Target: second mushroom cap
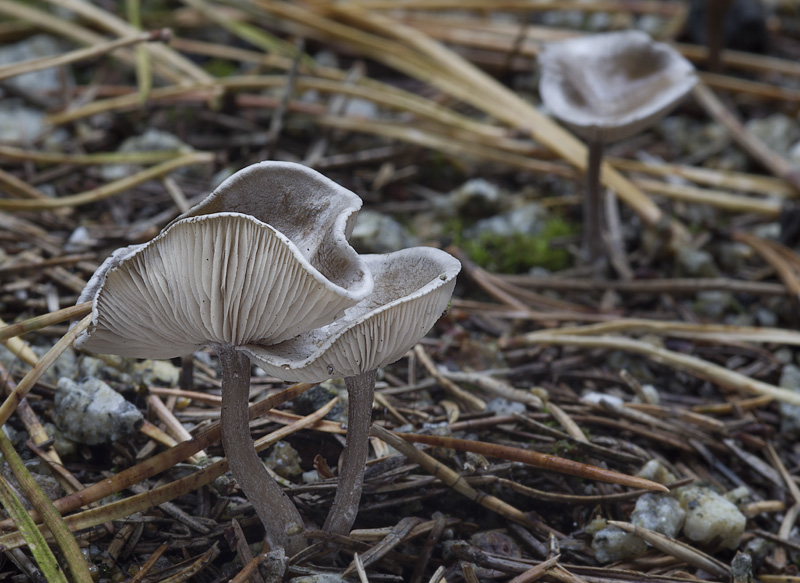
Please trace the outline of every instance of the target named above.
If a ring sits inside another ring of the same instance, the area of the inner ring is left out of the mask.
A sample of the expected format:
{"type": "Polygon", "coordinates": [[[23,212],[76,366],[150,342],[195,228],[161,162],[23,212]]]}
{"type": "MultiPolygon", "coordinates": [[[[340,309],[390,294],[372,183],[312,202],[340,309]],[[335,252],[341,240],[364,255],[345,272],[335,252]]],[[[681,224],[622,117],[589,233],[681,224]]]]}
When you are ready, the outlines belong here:
{"type": "Polygon", "coordinates": [[[668,112],[692,89],[696,82],[696,72],[691,64],[669,45],[653,41],[646,33],[639,31],[624,31],[585,36],[546,44],[538,57],[542,69],[539,89],[541,98],[554,115],[580,135],[589,141],[610,142],[629,137],[644,129],[668,112]]]}

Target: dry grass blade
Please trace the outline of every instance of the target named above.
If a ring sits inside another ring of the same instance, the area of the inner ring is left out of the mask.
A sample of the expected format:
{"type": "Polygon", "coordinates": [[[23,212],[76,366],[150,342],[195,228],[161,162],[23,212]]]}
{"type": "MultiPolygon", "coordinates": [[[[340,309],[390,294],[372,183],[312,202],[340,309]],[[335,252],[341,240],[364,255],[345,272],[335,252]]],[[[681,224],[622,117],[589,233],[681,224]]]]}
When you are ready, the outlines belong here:
{"type": "Polygon", "coordinates": [[[62,517],[26,467],[23,461],[4,432],[0,429],[0,450],[6,463],[8,463],[14,475],[32,506],[42,518],[44,523],[53,535],[63,556],[69,571],[75,581],[87,581],[92,579],[86,559],[82,554],[74,536],[64,522],[62,517]]]}
{"type": "Polygon", "coordinates": [[[409,442],[418,443],[476,453],[490,457],[520,462],[540,468],[580,477],[655,491],[670,491],[665,486],[645,479],[636,477],[543,453],[495,444],[440,436],[402,433],[394,434],[409,442]]]}
{"type": "Polygon", "coordinates": [[[4,477],[0,476],[0,502],[19,530],[30,551],[49,583],[68,583],[66,577],[59,567],[57,560],[48,546],[46,541],[27,512],[24,506],[4,477]]]}
{"type": "Polygon", "coordinates": [[[0,327],[0,341],[4,341],[21,335],[30,332],[38,330],[75,318],[81,318],[91,313],[91,302],[86,302],[81,304],[39,316],[20,322],[0,327]]]}
{"type": "MultiPolygon", "coordinates": [[[[369,550],[361,555],[362,568],[367,567],[380,559],[397,546],[402,543],[415,527],[424,522],[422,519],[414,517],[404,517],[391,530],[383,539],[369,550]]],[[[346,577],[357,570],[357,565],[355,561],[343,572],[342,576],[346,577]]]]}
{"type": "MultiPolygon", "coordinates": [[[[108,30],[121,37],[133,35],[140,33],[135,28],[114,14],[83,0],[47,0],[51,5],[72,11],[92,22],[102,29],[108,30]]],[[[145,45],[147,51],[155,58],[163,62],[183,74],[194,80],[207,83],[213,82],[213,78],[199,67],[166,45],[145,45]]]]}
{"type": "Polygon", "coordinates": [[[734,233],[732,237],[733,239],[744,243],[752,247],[769,264],[774,268],[780,279],[796,300],[800,301],[800,275],[798,275],[797,263],[796,259],[791,262],[787,261],[786,252],[792,252],[778,243],[764,239],[752,234],[739,231],[734,233]]]}
{"type": "Polygon", "coordinates": [[[657,532],[620,521],[608,521],[608,524],[637,535],[641,537],[647,542],[663,552],[689,564],[720,577],[727,578],[730,574],[729,568],[719,561],[685,543],[677,541],[657,532]]]}
{"type": "Polygon", "coordinates": [[[83,193],[63,197],[31,200],[20,200],[0,199],[0,210],[11,211],[38,211],[83,205],[96,202],[110,197],[130,189],[147,181],[158,178],[182,167],[195,164],[207,164],[213,161],[215,155],[204,152],[193,152],[146,169],[124,178],[117,180],[83,193]]]}
{"type": "MultiPolygon", "coordinates": [[[[116,474],[111,478],[102,481],[55,501],[56,508],[63,514],[106,497],[117,493],[135,484],[166,470],[220,440],[221,432],[219,424],[215,424],[199,433],[190,442],[183,442],[134,466],[116,474]]],[[[297,396],[315,385],[301,383],[292,386],[279,393],[250,406],[249,415],[251,419],[258,418],[270,409],[297,396]]],[[[9,527],[9,521],[1,521],[0,530],[9,527]]]]}
{"type": "Polygon", "coordinates": [[[795,190],[800,190],[800,179],[793,165],[772,150],[761,140],[748,131],[734,113],[729,109],[725,105],[703,81],[699,81],[693,91],[693,95],[712,117],[725,126],[736,141],[746,151],[775,175],[783,179],[795,188],[795,190]]]}
{"type": "Polygon", "coordinates": [[[530,583],[539,579],[543,576],[546,575],[549,570],[557,565],[561,555],[555,555],[510,580],[508,583],[530,583]]]}
{"type": "MultiPolygon", "coordinates": [[[[583,326],[566,326],[548,331],[549,334],[568,335],[596,335],[626,333],[642,333],[720,342],[752,342],[777,343],[800,346],[800,333],[790,330],[779,328],[710,324],[698,324],[683,322],[660,321],[636,318],[622,318],[613,321],[583,326]]],[[[498,341],[500,348],[509,349],[526,346],[529,338],[535,339],[540,332],[535,332],[517,337],[502,338],[498,341]]]]}
{"type": "Polygon", "coordinates": [[[76,337],[90,325],[91,316],[87,316],[77,324],[49,350],[47,354],[28,372],[13,391],[0,406],[0,425],[4,425],[16,409],[19,402],[29,392],[44,373],[67,348],[71,346],[76,337]]]}
{"type": "Polygon", "coordinates": [[[390,431],[374,423],[371,428],[371,433],[384,441],[399,451],[411,461],[418,464],[429,473],[435,476],[454,490],[488,509],[524,526],[532,526],[531,522],[521,511],[493,496],[481,493],[468,484],[461,476],[432,457],[417,449],[408,442],[390,431]]]}
{"type": "Polygon", "coordinates": [[[471,410],[481,411],[486,408],[486,404],[483,400],[458,386],[444,375],[439,372],[432,360],[421,345],[414,346],[414,353],[420,362],[426,369],[441,385],[451,396],[466,404],[471,410]]]}
{"type": "MultiPolygon", "coordinates": [[[[162,486],[98,508],[87,510],[65,518],[66,523],[72,531],[85,529],[155,507],[208,484],[228,471],[228,463],[226,459],[222,459],[191,474],[162,486]]],[[[255,442],[256,451],[261,451],[277,441],[301,429],[312,425],[327,415],[338,400],[334,398],[314,413],[289,426],[269,434],[255,442]]],[[[18,533],[9,533],[0,537],[0,545],[10,549],[25,543],[18,533]]]]}
{"type": "Polygon", "coordinates": [[[150,32],[144,32],[105,43],[98,44],[88,48],[74,51],[54,57],[43,58],[0,67],[0,81],[19,75],[48,68],[57,67],[72,63],[94,58],[120,48],[144,42],[167,41],[170,35],[169,31],[162,30],[150,32]]]}
{"type": "Polygon", "coordinates": [[[578,336],[546,332],[529,335],[526,340],[532,344],[544,344],[620,350],[643,354],[655,361],[696,375],[723,386],[737,390],[762,395],[779,401],[800,406],[800,394],[757,380],[693,356],[679,353],[659,347],[644,341],[612,336],[578,336]]]}

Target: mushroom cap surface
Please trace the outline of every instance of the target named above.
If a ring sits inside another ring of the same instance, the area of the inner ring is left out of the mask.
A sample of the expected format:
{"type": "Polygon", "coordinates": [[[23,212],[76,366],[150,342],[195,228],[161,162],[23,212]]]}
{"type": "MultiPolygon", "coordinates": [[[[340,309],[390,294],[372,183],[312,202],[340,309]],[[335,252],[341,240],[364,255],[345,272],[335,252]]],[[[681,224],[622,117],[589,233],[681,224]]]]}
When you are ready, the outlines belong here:
{"type": "Polygon", "coordinates": [[[296,164],[267,162],[251,166],[229,178],[205,201],[175,221],[149,243],[116,250],[92,276],[79,301],[93,301],[91,326],[76,339],[75,346],[96,352],[143,358],[168,358],[189,354],[203,346],[223,344],[276,343],[334,320],[372,291],[372,277],[365,263],[347,241],[361,199],[312,170],[296,164]]]}
{"type": "Polygon", "coordinates": [[[611,142],[629,137],[648,127],[670,111],[696,84],[697,78],[694,66],[668,44],[654,41],[643,31],[623,31],[585,36],[546,44],[539,55],[541,70],[539,90],[543,102],[557,118],[587,140],[599,142],[611,142]]]}
{"type": "Polygon", "coordinates": [[[444,251],[427,247],[416,247],[382,255],[367,255],[363,256],[373,275],[375,284],[372,293],[356,305],[346,310],[344,316],[332,323],[271,346],[247,345],[239,348],[268,373],[288,381],[317,382],[333,377],[354,376],[389,364],[399,359],[431,329],[447,307],[455,285],[455,279],[461,267],[460,262],[444,251]]]}

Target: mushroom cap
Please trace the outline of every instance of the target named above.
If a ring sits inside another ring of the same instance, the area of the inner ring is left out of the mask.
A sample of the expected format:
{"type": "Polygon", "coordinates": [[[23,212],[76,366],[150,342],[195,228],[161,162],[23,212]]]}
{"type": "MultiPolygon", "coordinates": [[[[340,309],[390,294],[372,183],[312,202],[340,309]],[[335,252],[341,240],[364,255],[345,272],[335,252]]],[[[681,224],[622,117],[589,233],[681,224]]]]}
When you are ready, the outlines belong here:
{"type": "Polygon", "coordinates": [[[382,367],[399,359],[429,331],[447,307],[455,285],[455,278],[461,267],[460,262],[444,251],[427,247],[417,247],[382,255],[367,255],[363,256],[373,275],[375,284],[372,293],[356,305],[346,310],[344,316],[332,323],[307,332],[278,344],[267,346],[247,345],[239,348],[269,374],[289,381],[318,382],[333,377],[349,377],[382,367]]]}
{"type": "Polygon", "coordinates": [[[346,240],[361,202],[357,196],[305,167],[283,163],[260,163],[232,176],[209,199],[235,201],[234,208],[256,212],[259,208],[257,201],[244,201],[247,197],[260,198],[268,212],[260,212],[258,217],[217,206],[221,212],[191,212],[176,221],[150,242],[118,250],[96,271],[79,299],[92,302],[92,324],[76,338],[75,346],[96,352],[143,358],[168,358],[188,354],[203,346],[221,344],[276,343],[332,321],[371,292],[373,283],[368,267],[346,240]],[[283,212],[272,196],[274,191],[286,206],[283,212]],[[272,217],[285,231],[262,220],[272,217]]]}
{"type": "Polygon", "coordinates": [[[585,36],[546,44],[539,55],[541,70],[539,90],[543,102],[561,121],[587,140],[599,142],[610,142],[630,137],[649,126],[666,114],[693,88],[697,80],[695,68],[670,45],[654,41],[643,31],[624,31],[585,36]]]}

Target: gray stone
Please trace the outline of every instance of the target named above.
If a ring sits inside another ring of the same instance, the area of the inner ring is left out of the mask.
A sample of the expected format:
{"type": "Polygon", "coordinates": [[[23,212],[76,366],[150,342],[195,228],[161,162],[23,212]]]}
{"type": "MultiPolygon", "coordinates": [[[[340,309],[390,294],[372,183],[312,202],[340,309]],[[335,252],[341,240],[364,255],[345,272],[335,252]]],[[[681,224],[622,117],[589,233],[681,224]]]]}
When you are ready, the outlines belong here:
{"type": "Polygon", "coordinates": [[[673,538],[677,536],[683,525],[686,513],[681,507],[679,502],[668,494],[647,493],[639,497],[631,517],[632,524],[660,533],[673,538]]]}
{"type": "Polygon", "coordinates": [[[122,440],[133,435],[143,423],[142,414],[134,405],[125,400],[122,396],[100,380],[91,378],[79,384],[63,376],[58,383],[58,390],[55,396],[55,407],[53,411],[53,420],[66,437],[74,441],[90,445],[122,440]]]}
{"type": "Polygon", "coordinates": [[[419,245],[418,239],[411,234],[407,228],[389,216],[375,211],[360,211],[349,243],[361,253],[387,253],[419,245]]]}

